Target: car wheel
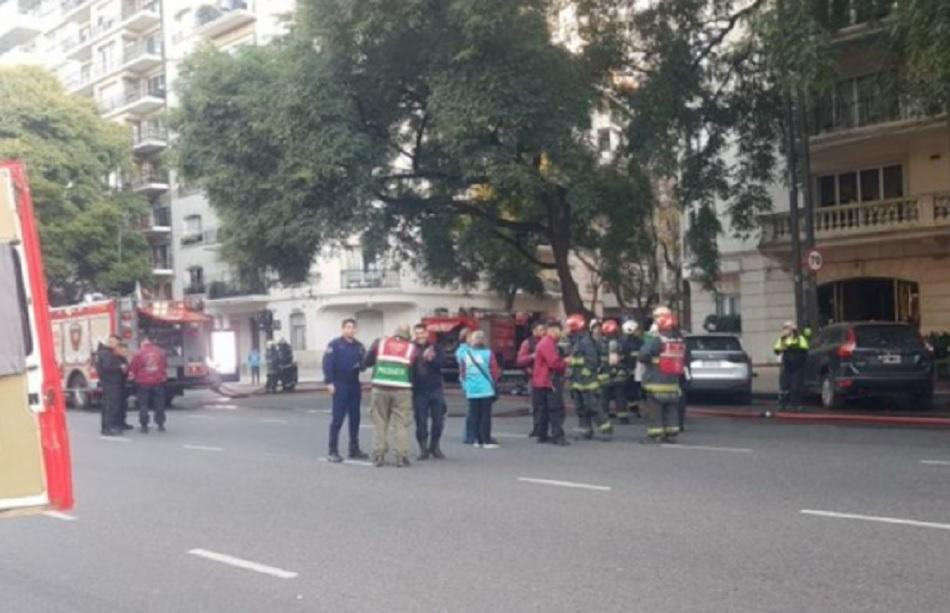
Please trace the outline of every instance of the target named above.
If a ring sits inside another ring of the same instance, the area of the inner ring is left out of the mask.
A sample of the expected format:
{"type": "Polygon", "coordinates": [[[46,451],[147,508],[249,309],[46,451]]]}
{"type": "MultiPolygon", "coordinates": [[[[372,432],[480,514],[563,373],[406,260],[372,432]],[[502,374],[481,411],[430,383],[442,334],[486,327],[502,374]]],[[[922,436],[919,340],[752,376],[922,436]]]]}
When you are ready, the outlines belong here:
{"type": "Polygon", "coordinates": [[[76,410],[85,411],[89,409],[91,405],[86,378],[81,374],[77,374],[70,378],[67,388],[67,403],[69,407],[76,410]]]}
{"type": "Polygon", "coordinates": [[[821,386],[821,398],[822,406],[828,410],[833,410],[841,408],[843,401],[835,386],[835,383],[830,373],[823,375],[821,386]]]}

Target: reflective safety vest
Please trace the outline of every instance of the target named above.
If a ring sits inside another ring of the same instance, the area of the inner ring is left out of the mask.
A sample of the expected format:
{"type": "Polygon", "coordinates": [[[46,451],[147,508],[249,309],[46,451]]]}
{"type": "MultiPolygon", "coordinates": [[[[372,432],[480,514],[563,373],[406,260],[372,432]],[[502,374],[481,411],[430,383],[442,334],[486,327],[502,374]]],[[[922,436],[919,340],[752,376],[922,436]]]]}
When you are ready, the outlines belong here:
{"type": "Polygon", "coordinates": [[[408,340],[396,337],[384,337],[378,345],[375,365],[371,381],[373,385],[396,388],[411,388],[411,363],[415,346],[408,340]]]}
{"type": "Polygon", "coordinates": [[[663,344],[662,352],[657,359],[658,368],[660,373],[664,375],[674,375],[679,376],[685,373],[685,343],[679,339],[669,339],[661,337],[663,344]]]}
{"type": "Polygon", "coordinates": [[[644,391],[655,400],[661,402],[670,402],[678,400],[681,394],[680,380],[685,370],[685,344],[682,338],[677,335],[673,336],[651,335],[646,341],[639,355],[639,361],[645,365],[644,373],[642,379],[644,391]]]}

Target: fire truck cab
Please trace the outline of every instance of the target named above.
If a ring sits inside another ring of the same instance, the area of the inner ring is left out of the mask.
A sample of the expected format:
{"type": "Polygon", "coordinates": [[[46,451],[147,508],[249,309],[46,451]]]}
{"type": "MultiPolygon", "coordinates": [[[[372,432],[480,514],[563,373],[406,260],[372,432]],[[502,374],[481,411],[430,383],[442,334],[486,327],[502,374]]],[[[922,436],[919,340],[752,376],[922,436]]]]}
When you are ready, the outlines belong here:
{"type": "Polygon", "coordinates": [[[62,392],[50,331],[46,283],[30,194],[22,165],[14,162],[0,162],[0,312],[4,315],[0,320],[0,419],[0,516],[47,510],[67,510],[73,505],[69,448],[62,392]]]}
{"type": "Polygon", "coordinates": [[[73,408],[84,409],[100,402],[101,390],[94,366],[95,351],[113,334],[119,335],[126,345],[130,359],[146,337],[166,351],[168,363],[168,381],[166,385],[166,400],[170,402],[173,397],[182,395],[185,389],[211,386],[214,372],[209,368],[209,358],[212,320],[202,312],[199,306],[183,302],[137,300],[133,298],[121,298],[86,302],[78,305],[51,309],[52,329],[57,361],[60,366],[68,401],[73,408]]]}

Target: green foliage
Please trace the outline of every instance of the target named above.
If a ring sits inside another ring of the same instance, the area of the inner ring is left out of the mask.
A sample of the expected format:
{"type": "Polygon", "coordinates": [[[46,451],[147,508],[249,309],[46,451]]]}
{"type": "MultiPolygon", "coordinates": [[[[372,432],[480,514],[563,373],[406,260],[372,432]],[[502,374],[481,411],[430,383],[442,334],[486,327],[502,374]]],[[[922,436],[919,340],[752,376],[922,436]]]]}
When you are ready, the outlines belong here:
{"type": "Polygon", "coordinates": [[[539,271],[548,268],[558,271],[567,310],[583,309],[569,263],[571,251],[596,248],[618,214],[628,216],[648,201],[617,202],[600,196],[625,193],[611,186],[624,178],[601,166],[587,139],[591,110],[600,102],[609,50],[593,44],[577,56],[552,43],[548,23],[549,0],[304,0],[290,37],[266,48],[245,49],[232,56],[209,50],[192,58],[184,74],[180,128],[180,166],[186,177],[203,185],[229,231],[225,253],[240,264],[272,266],[286,280],[300,279],[319,250],[359,233],[379,251],[389,251],[418,264],[430,279],[470,286],[480,279],[507,294],[513,285],[530,292],[540,292],[539,271]],[[550,245],[552,260],[538,259],[536,247],[550,245]]]}
{"type": "Polygon", "coordinates": [[[944,0],[905,0],[900,3],[899,12],[899,33],[902,39],[907,78],[911,90],[922,99],[945,111],[950,108],[950,28],[950,4],[944,0]]]}
{"type": "Polygon", "coordinates": [[[129,166],[129,134],[120,127],[101,119],[90,101],[67,95],[53,76],[34,67],[0,68],[0,158],[20,159],[26,164],[35,204],[51,297],[56,303],[73,302],[89,291],[115,292],[128,291],[136,281],[148,278],[147,245],[135,222],[146,212],[143,203],[136,198],[114,194],[107,184],[108,177],[129,166]]]}

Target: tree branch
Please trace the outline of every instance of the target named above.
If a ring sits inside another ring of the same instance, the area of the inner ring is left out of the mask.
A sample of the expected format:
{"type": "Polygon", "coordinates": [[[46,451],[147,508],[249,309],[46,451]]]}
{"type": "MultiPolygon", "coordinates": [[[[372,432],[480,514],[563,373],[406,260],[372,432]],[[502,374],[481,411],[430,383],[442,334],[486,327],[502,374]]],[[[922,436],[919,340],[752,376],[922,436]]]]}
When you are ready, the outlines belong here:
{"type": "Polygon", "coordinates": [[[725,39],[735,28],[740,20],[759,9],[764,4],[765,0],[756,0],[745,8],[738,11],[729,17],[724,27],[717,32],[703,48],[693,62],[694,69],[705,60],[725,39]]]}
{"type": "Polygon", "coordinates": [[[545,270],[556,270],[556,265],[551,262],[545,262],[539,259],[533,254],[521,243],[515,239],[495,230],[491,234],[503,242],[514,248],[517,252],[534,265],[545,270]]]}

